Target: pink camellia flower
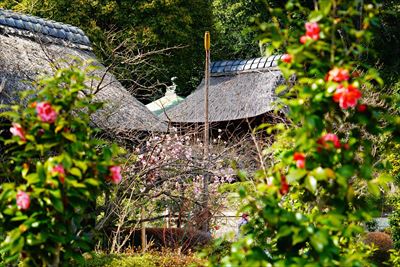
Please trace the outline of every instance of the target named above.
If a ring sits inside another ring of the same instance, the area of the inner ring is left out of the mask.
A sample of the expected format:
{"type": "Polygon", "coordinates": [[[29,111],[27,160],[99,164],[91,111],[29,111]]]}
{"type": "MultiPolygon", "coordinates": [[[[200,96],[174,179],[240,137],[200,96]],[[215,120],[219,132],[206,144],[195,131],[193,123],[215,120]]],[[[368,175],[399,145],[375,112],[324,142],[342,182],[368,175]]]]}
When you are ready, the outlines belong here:
{"type": "Polygon", "coordinates": [[[365,112],[367,109],[367,105],[365,104],[361,104],[357,106],[357,110],[360,112],[365,112]]]}
{"type": "Polygon", "coordinates": [[[117,184],[121,182],[122,178],[121,173],[121,167],[119,166],[111,166],[109,169],[109,170],[111,174],[109,177],[114,184],[117,184]]]}
{"type": "Polygon", "coordinates": [[[348,85],[347,87],[342,86],[344,85],[339,85],[336,90],[333,96],[334,101],[339,103],[339,105],[342,109],[346,109],[350,107],[355,107],[357,104],[358,99],[361,98],[362,94],[358,89],[358,88],[352,85],[348,85]]]}
{"type": "Polygon", "coordinates": [[[52,170],[52,172],[57,174],[61,183],[64,184],[65,180],[65,172],[64,168],[61,164],[57,164],[59,165],[54,166],[52,170]]]}
{"type": "Polygon", "coordinates": [[[295,152],[293,157],[296,162],[296,166],[299,168],[305,168],[305,161],[306,157],[304,153],[295,152]]]}
{"type": "Polygon", "coordinates": [[[54,123],[57,117],[57,112],[54,110],[49,102],[39,102],[41,103],[37,103],[36,108],[38,115],[42,121],[42,122],[53,123],[54,123]]]}
{"type": "Polygon", "coordinates": [[[306,24],[305,22],[306,34],[300,37],[300,41],[303,45],[304,44],[310,39],[315,40],[319,40],[320,36],[320,28],[317,22],[308,22],[306,24]]]}
{"type": "Polygon", "coordinates": [[[29,208],[30,204],[30,198],[28,194],[26,192],[18,190],[16,197],[16,203],[19,209],[23,210],[27,210],[29,208]]]}
{"type": "Polygon", "coordinates": [[[327,76],[326,79],[327,81],[331,81],[338,82],[347,81],[350,77],[349,71],[346,69],[345,69],[334,67],[333,69],[329,71],[327,76]]]}
{"type": "Polygon", "coordinates": [[[284,54],[281,58],[282,61],[289,64],[290,63],[291,63],[293,58],[292,55],[288,54],[284,54]]]}
{"type": "Polygon", "coordinates": [[[306,32],[306,36],[307,36],[314,40],[318,40],[320,36],[319,35],[320,33],[320,29],[319,25],[315,22],[308,22],[305,24],[306,32]]]}
{"type": "Polygon", "coordinates": [[[12,127],[10,128],[10,132],[11,132],[13,136],[19,136],[22,141],[26,141],[24,129],[22,128],[20,124],[16,123],[12,123],[12,127]]]}
{"type": "Polygon", "coordinates": [[[331,133],[327,133],[319,139],[318,139],[317,143],[321,146],[318,149],[320,152],[322,147],[323,148],[327,149],[329,148],[329,144],[327,142],[332,142],[335,148],[340,148],[341,146],[340,140],[339,139],[337,135],[331,133]]]}
{"type": "Polygon", "coordinates": [[[285,176],[283,174],[281,177],[281,185],[280,190],[279,190],[282,195],[284,195],[288,193],[289,191],[289,185],[287,181],[285,176]]]}

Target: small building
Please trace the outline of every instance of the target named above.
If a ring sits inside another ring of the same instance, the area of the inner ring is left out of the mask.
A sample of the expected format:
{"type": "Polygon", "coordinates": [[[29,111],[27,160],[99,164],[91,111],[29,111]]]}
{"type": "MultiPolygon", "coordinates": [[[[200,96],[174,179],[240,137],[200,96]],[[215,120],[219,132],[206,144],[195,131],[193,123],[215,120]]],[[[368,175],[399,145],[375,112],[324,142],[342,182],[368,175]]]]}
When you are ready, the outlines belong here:
{"type": "MultiPolygon", "coordinates": [[[[227,127],[236,128],[240,125],[250,125],[255,127],[264,121],[271,122],[271,112],[275,109],[278,98],[276,90],[279,86],[285,84],[286,82],[277,65],[282,55],[272,55],[274,56],[246,60],[224,61],[219,61],[211,63],[211,72],[209,92],[209,122],[216,127],[227,127]]],[[[205,106],[204,102],[205,88],[203,80],[197,89],[178,105],[167,110],[159,117],[178,127],[185,125],[196,124],[200,125],[204,124],[205,118],[205,106]]]]}
{"type": "Polygon", "coordinates": [[[52,75],[57,68],[63,68],[75,63],[77,59],[97,67],[97,69],[88,74],[92,77],[87,85],[95,94],[95,99],[105,103],[104,107],[92,116],[92,123],[106,132],[121,135],[129,135],[133,132],[141,131],[145,132],[150,131],[163,132],[167,131],[167,124],[159,119],[129,93],[105,67],[99,63],[92,51],[92,47],[88,38],[81,29],[73,26],[6,10],[0,8],[0,103],[5,104],[13,102],[19,99],[19,91],[35,88],[32,84],[37,78],[43,75],[52,75]]]}
{"type": "Polygon", "coordinates": [[[174,81],[176,80],[176,76],[171,79],[172,85],[167,87],[165,95],[159,99],[150,103],[146,105],[147,108],[157,116],[161,115],[163,113],[168,110],[177,105],[184,100],[184,98],[177,95],[175,91],[176,89],[176,85],[174,81]]]}

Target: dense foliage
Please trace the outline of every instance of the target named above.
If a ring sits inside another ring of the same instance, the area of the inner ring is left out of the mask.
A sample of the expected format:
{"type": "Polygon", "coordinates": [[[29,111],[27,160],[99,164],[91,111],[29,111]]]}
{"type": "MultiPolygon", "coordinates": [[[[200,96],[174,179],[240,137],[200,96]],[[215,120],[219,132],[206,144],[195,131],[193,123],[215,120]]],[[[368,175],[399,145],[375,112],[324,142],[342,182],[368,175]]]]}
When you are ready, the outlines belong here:
{"type": "Polygon", "coordinates": [[[392,203],[394,209],[389,218],[389,222],[390,226],[391,234],[394,244],[394,246],[396,249],[400,249],[400,198],[397,196],[395,199],[394,203],[392,203]]]}
{"type": "Polygon", "coordinates": [[[173,76],[177,76],[178,91],[182,94],[188,94],[198,83],[203,71],[203,39],[204,32],[212,27],[211,16],[212,12],[209,1],[199,0],[171,0],[167,1],[149,0],[132,1],[128,0],[96,1],[89,0],[75,1],[63,0],[59,1],[49,0],[29,0],[9,1],[5,0],[0,6],[74,25],[82,28],[94,43],[95,51],[106,65],[114,65],[114,73],[132,93],[141,100],[148,100],[157,88],[153,86],[158,83],[168,83],[173,76]],[[150,53],[149,59],[143,62],[146,53],[150,53]],[[176,49],[164,51],[159,51],[171,47],[176,47],[176,49]]]}
{"type": "Polygon", "coordinates": [[[281,103],[288,106],[291,126],[278,125],[269,129],[278,133],[277,140],[280,146],[272,166],[259,180],[257,194],[247,195],[244,191],[242,196],[250,202],[243,209],[250,214],[250,221],[246,226],[248,234],[232,246],[232,254],[221,261],[226,266],[238,265],[261,266],[270,264],[276,266],[367,266],[366,251],[357,238],[364,230],[360,222],[370,220],[374,213],[374,207],[367,205],[364,199],[371,195],[379,195],[391,179],[388,173],[390,166],[381,155],[376,154],[376,144],[385,142],[385,136],[392,140],[398,135],[400,120],[395,114],[388,114],[386,107],[398,105],[393,97],[387,97],[380,91],[382,80],[375,69],[363,60],[370,50],[366,47],[372,42],[371,26],[379,24],[376,15],[379,9],[374,3],[351,1],[319,0],[311,10],[297,1],[288,1],[284,8],[272,7],[268,10],[272,21],[259,24],[265,30],[263,37],[271,52],[278,50],[287,51],[282,60],[280,68],[285,78],[296,77],[296,84],[284,86],[279,89],[287,92],[281,103]],[[381,92],[374,101],[367,97],[375,92],[381,92]]]}
{"type": "Polygon", "coordinates": [[[109,182],[117,183],[121,181],[120,167],[113,162],[113,156],[120,151],[117,146],[106,146],[94,137],[94,131],[88,126],[90,115],[101,106],[93,101],[85,84],[85,73],[77,67],[57,71],[54,77],[44,79],[39,82],[36,96],[30,98],[26,107],[17,105],[0,114],[11,121],[13,125],[5,124],[6,130],[0,144],[4,150],[2,156],[0,178],[2,182],[0,186],[0,234],[5,237],[0,244],[5,264],[19,260],[30,266],[56,266],[61,263],[66,263],[73,258],[78,259],[82,257],[81,253],[92,249],[93,234],[91,231],[94,226],[95,218],[94,210],[97,196],[106,190],[109,182]],[[86,97],[82,92],[89,93],[86,97]]]}
{"type": "MultiPolygon", "coordinates": [[[[106,65],[113,65],[113,72],[138,99],[146,102],[160,95],[164,84],[168,84],[172,76],[177,76],[178,94],[187,95],[198,85],[203,74],[204,53],[202,40],[204,31],[209,30],[212,35],[212,60],[248,58],[261,56],[264,52],[259,45],[260,32],[253,21],[257,22],[270,20],[264,1],[246,0],[173,0],[167,1],[143,0],[132,2],[127,0],[97,1],[88,0],[74,1],[63,0],[59,1],[47,0],[0,0],[0,7],[11,9],[71,24],[82,28],[93,42],[96,53],[106,65]],[[170,47],[176,47],[171,50],[164,50],[170,47]]],[[[399,4],[392,0],[384,0],[379,12],[382,23],[375,26],[375,40],[373,45],[380,58],[378,67],[384,67],[384,79],[391,82],[397,82],[400,49],[399,4]]],[[[286,1],[268,0],[269,5],[282,8],[286,1]]],[[[301,0],[301,5],[312,8],[314,0],[301,0]]],[[[305,19],[303,14],[297,14],[293,19],[293,23],[298,23],[305,19]]],[[[374,57],[368,56],[364,58],[374,64],[374,57]]]]}

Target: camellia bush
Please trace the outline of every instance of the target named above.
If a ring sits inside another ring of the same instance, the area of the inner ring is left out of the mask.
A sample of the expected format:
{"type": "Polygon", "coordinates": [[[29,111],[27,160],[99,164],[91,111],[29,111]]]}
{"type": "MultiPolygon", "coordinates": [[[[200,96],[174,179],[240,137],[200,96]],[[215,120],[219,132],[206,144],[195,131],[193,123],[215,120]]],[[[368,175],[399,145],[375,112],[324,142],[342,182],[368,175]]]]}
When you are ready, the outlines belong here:
{"type": "Polygon", "coordinates": [[[394,98],[381,94],[382,82],[376,69],[366,64],[364,59],[374,54],[367,48],[372,36],[370,28],[379,23],[375,18],[380,6],[370,1],[328,0],[314,1],[315,5],[313,11],[303,7],[297,0],[289,0],[283,8],[269,8],[270,23],[259,23],[264,32],[262,39],[269,47],[270,52],[285,52],[279,67],[286,79],[295,78],[295,84],[281,87],[278,91],[287,92],[282,99],[282,106],[288,106],[287,118],[291,121],[291,125],[276,125],[268,130],[277,133],[276,142],[280,145],[271,168],[258,179],[257,193],[248,194],[243,190],[240,194],[250,203],[242,208],[251,216],[243,230],[246,235],[232,246],[230,255],[211,264],[229,266],[369,266],[368,257],[370,251],[362,244],[360,235],[364,232],[363,222],[371,220],[374,215],[374,207],[366,205],[365,198],[371,195],[379,196],[391,180],[389,173],[390,164],[384,160],[384,156],[376,153],[376,144],[382,145],[386,137],[393,142],[398,141],[400,120],[398,114],[398,103],[393,103],[394,98]]]}
{"type": "Polygon", "coordinates": [[[91,249],[92,234],[91,229],[95,221],[94,210],[97,196],[107,189],[109,183],[119,183],[121,179],[121,168],[112,160],[121,150],[116,146],[107,146],[95,138],[95,131],[89,128],[89,117],[102,105],[94,102],[89,90],[85,85],[86,73],[76,66],[56,71],[54,77],[44,79],[39,82],[37,91],[25,101],[27,105],[15,105],[3,112],[1,116],[11,122],[3,124],[3,136],[1,142],[3,151],[0,176],[2,183],[0,187],[0,233],[3,237],[0,247],[4,263],[21,262],[28,266],[56,266],[81,258],[82,253],[91,249]]]}

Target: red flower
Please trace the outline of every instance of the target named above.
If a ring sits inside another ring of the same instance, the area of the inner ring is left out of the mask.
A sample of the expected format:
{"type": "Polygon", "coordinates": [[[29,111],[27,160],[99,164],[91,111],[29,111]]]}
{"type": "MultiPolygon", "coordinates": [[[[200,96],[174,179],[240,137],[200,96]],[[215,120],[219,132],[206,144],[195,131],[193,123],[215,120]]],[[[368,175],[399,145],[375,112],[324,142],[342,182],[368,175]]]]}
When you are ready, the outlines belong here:
{"type": "Polygon", "coordinates": [[[318,139],[317,143],[320,145],[319,150],[320,152],[321,148],[329,149],[329,144],[326,142],[331,142],[334,146],[336,148],[340,148],[341,146],[340,140],[339,139],[337,135],[330,133],[325,134],[325,135],[318,139]]]}
{"type": "Polygon", "coordinates": [[[29,208],[30,204],[30,198],[28,194],[26,192],[18,190],[16,197],[16,203],[19,209],[23,210],[27,210],[29,208]]]}
{"type": "Polygon", "coordinates": [[[281,177],[281,182],[280,193],[283,195],[287,194],[289,191],[289,184],[288,184],[285,176],[283,174],[281,177]]]}
{"type": "Polygon", "coordinates": [[[348,85],[347,88],[340,84],[337,88],[335,94],[334,92],[333,99],[334,101],[339,103],[339,105],[342,109],[346,109],[350,107],[355,107],[357,104],[358,99],[361,98],[362,94],[358,89],[358,88],[352,85],[348,85]]]}
{"type": "Polygon", "coordinates": [[[294,159],[296,162],[296,166],[299,168],[305,168],[305,161],[306,157],[304,153],[295,152],[294,155],[294,159]]]}
{"type": "Polygon", "coordinates": [[[300,43],[305,44],[309,38],[308,36],[304,35],[300,37],[300,43]]]}
{"type": "Polygon", "coordinates": [[[111,174],[109,177],[114,184],[117,184],[121,182],[122,178],[121,173],[121,167],[119,166],[111,166],[109,169],[109,170],[111,174]]]}
{"type": "Polygon", "coordinates": [[[365,104],[361,104],[357,106],[357,110],[360,112],[365,112],[367,109],[367,105],[365,104]]]}
{"type": "Polygon", "coordinates": [[[346,81],[350,78],[349,71],[346,69],[345,69],[334,67],[333,69],[329,71],[327,76],[326,79],[327,81],[331,81],[338,82],[346,81]]]}
{"type": "Polygon", "coordinates": [[[11,132],[13,136],[18,136],[21,140],[25,142],[26,141],[24,129],[22,128],[20,124],[16,123],[12,123],[12,127],[10,128],[10,132],[11,132]]]}
{"type": "Polygon", "coordinates": [[[52,170],[52,172],[57,174],[59,177],[61,183],[64,184],[65,180],[65,171],[62,165],[60,164],[55,166],[54,166],[52,170]]]}
{"type": "Polygon", "coordinates": [[[307,22],[306,24],[305,22],[306,34],[300,37],[300,41],[303,45],[304,44],[310,39],[314,40],[318,40],[320,37],[320,30],[319,25],[315,22],[307,22]]]}
{"type": "Polygon", "coordinates": [[[320,36],[319,37],[320,31],[319,25],[315,22],[308,22],[305,24],[306,32],[306,36],[307,36],[314,40],[318,40],[320,36]]]}
{"type": "Polygon", "coordinates": [[[292,55],[288,54],[284,54],[281,58],[282,61],[289,64],[291,63],[293,58],[292,55]]]}
{"type": "Polygon", "coordinates": [[[57,116],[57,112],[54,110],[49,102],[41,102],[36,105],[36,110],[38,114],[38,115],[42,121],[43,122],[52,123],[56,120],[57,116]]]}

